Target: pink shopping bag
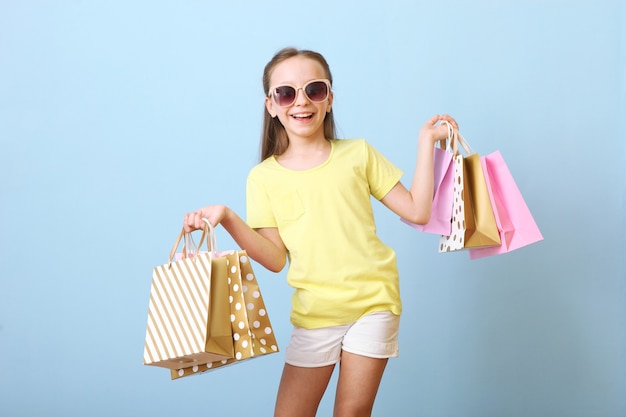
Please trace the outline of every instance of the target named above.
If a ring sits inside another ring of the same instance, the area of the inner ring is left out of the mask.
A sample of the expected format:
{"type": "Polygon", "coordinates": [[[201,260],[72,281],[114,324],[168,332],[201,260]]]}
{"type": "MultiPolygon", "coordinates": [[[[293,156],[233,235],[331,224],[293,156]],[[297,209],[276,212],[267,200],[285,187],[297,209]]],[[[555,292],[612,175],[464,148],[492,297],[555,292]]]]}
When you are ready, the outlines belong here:
{"type": "Polygon", "coordinates": [[[500,152],[497,151],[481,158],[483,169],[494,213],[502,244],[499,246],[470,249],[470,259],[476,259],[506,253],[542,240],[543,237],[512,176],[500,152]]]}
{"type": "Polygon", "coordinates": [[[454,173],[453,159],[453,153],[437,147],[434,148],[434,193],[431,212],[431,216],[429,222],[424,225],[415,224],[404,219],[400,219],[408,225],[419,231],[441,235],[449,236],[451,232],[451,224],[453,201],[454,173]]]}

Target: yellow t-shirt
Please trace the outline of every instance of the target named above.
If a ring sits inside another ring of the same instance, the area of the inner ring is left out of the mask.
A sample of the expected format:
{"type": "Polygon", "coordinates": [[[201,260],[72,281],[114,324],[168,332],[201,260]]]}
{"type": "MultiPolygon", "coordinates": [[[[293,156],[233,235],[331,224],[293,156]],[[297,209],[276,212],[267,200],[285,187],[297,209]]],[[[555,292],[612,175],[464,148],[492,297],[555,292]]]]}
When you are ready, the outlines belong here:
{"type": "Polygon", "coordinates": [[[380,200],[396,185],[402,174],[400,170],[364,140],[360,139],[331,140],[331,154],[326,162],[310,170],[296,171],[281,166],[274,157],[269,157],[250,171],[247,183],[247,223],[253,228],[276,227],[288,251],[289,267],[287,275],[288,284],[293,287],[291,322],[298,327],[317,328],[350,323],[371,312],[388,311],[398,315],[402,312],[395,252],[377,237],[370,195],[380,200]]]}

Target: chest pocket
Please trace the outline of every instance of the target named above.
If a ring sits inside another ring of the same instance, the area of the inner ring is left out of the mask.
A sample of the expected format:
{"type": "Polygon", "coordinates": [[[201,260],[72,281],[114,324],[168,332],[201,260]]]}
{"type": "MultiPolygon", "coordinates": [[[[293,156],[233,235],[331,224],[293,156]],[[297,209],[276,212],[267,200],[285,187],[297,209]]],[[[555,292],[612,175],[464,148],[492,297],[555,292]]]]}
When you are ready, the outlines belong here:
{"type": "Polygon", "coordinates": [[[304,215],[305,211],[303,202],[297,190],[293,189],[276,196],[272,204],[277,220],[284,222],[289,222],[297,220],[304,215]]]}

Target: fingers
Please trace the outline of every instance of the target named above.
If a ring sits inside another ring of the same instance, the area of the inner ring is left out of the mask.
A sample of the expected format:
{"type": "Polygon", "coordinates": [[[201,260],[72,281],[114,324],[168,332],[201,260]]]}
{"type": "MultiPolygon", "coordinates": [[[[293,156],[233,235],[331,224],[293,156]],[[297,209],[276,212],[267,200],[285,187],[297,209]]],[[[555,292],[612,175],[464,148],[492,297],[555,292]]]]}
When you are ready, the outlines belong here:
{"type": "Polygon", "coordinates": [[[203,219],[207,219],[212,226],[215,227],[222,222],[225,217],[227,216],[229,211],[227,207],[223,205],[211,205],[192,212],[190,212],[184,215],[183,228],[187,233],[195,230],[204,229],[206,225],[203,219]]]}
{"type": "Polygon", "coordinates": [[[454,118],[447,114],[437,115],[439,114],[433,116],[422,126],[418,140],[422,139],[428,142],[436,142],[448,138],[450,132],[448,127],[445,122],[449,123],[455,130],[459,130],[458,124],[454,118]]]}
{"type": "Polygon", "coordinates": [[[425,123],[432,125],[430,126],[434,126],[439,122],[446,121],[450,123],[455,129],[459,129],[458,124],[454,118],[447,114],[442,114],[444,115],[435,115],[425,123]]]}
{"type": "Polygon", "coordinates": [[[435,115],[431,118],[426,122],[434,126],[437,122],[441,120],[439,115],[435,115]]]}
{"type": "Polygon", "coordinates": [[[438,121],[446,121],[450,123],[455,129],[458,129],[459,128],[457,123],[455,119],[449,115],[448,114],[444,114],[440,116],[436,116],[438,121]]]}
{"type": "Polygon", "coordinates": [[[192,212],[186,213],[184,217],[183,228],[186,232],[191,232],[195,230],[202,229],[204,228],[204,223],[202,219],[204,217],[206,217],[202,209],[192,212]]]}

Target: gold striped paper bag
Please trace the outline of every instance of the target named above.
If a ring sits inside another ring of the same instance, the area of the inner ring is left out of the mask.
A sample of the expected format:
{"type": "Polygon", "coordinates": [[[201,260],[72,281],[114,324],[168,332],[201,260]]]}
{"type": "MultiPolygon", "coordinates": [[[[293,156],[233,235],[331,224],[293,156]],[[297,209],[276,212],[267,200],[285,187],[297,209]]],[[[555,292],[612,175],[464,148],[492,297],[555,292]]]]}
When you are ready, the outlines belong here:
{"type": "Polygon", "coordinates": [[[172,369],[234,357],[230,313],[227,259],[223,257],[217,257],[212,250],[172,262],[174,253],[183,235],[182,230],[170,256],[170,262],[154,268],[151,287],[146,338],[144,348],[144,364],[172,369]]]}

